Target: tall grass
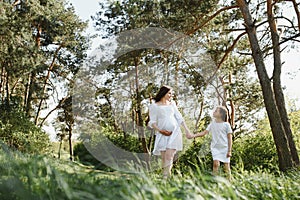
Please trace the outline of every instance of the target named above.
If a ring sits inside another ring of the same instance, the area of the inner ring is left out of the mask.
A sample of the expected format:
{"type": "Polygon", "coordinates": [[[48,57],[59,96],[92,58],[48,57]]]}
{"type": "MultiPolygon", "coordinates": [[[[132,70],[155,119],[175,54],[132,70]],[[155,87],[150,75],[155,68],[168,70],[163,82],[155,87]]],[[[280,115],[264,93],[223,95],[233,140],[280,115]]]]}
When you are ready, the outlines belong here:
{"type": "Polygon", "coordinates": [[[61,161],[43,156],[31,156],[9,151],[2,148],[0,151],[0,200],[9,199],[73,199],[134,199],[138,200],[147,199],[162,200],[185,199],[269,199],[300,199],[300,176],[299,171],[294,171],[287,174],[277,174],[260,171],[254,172],[233,172],[233,179],[231,183],[221,177],[215,177],[197,167],[196,170],[190,170],[184,173],[177,171],[173,177],[168,180],[162,180],[159,174],[153,173],[138,172],[135,174],[126,174],[119,172],[110,172],[96,171],[90,168],[77,163],[65,161],[61,161]]]}

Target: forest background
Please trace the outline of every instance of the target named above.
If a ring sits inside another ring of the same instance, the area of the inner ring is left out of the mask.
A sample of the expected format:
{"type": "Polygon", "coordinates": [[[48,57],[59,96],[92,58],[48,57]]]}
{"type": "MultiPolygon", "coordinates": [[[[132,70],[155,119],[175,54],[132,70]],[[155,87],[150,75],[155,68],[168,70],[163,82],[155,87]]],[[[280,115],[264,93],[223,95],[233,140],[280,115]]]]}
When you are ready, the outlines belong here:
{"type": "Polygon", "coordinates": [[[114,196],[157,199],[191,197],[258,198],[299,198],[299,180],[300,118],[298,88],[300,19],[299,2],[294,0],[282,1],[213,1],[102,1],[91,7],[96,10],[88,14],[79,14],[79,8],[88,8],[88,4],[80,5],[78,1],[73,1],[77,12],[69,2],[50,0],[32,0],[28,1],[2,1],[0,5],[1,41],[0,56],[1,77],[0,81],[1,113],[0,121],[1,155],[1,197],[9,199],[23,196],[53,198],[59,195],[72,199],[81,196],[93,198],[109,198],[114,196]],[[193,131],[203,130],[211,120],[211,112],[218,103],[226,106],[230,114],[230,123],[234,132],[234,147],[232,165],[235,179],[231,184],[221,178],[210,176],[211,158],[209,151],[209,138],[185,142],[185,151],[179,154],[176,161],[174,177],[167,188],[160,184],[159,169],[143,173],[141,177],[119,171],[96,156],[104,153],[98,150],[103,135],[118,147],[129,152],[148,154],[152,151],[154,137],[153,130],[147,128],[148,105],[161,84],[173,85],[175,93],[174,99],[193,131]],[[164,49],[146,48],[134,49],[121,55],[115,52],[122,48],[122,33],[129,32],[128,42],[144,31],[151,37],[172,38],[181,34],[187,36],[191,45],[176,53],[164,49]],[[84,85],[93,87],[94,102],[88,102],[89,108],[84,107],[85,91],[91,92],[84,85]],[[122,192],[104,193],[99,185],[106,187],[112,184],[122,192]],[[43,130],[46,126],[53,127],[51,134],[55,134],[57,141],[50,140],[49,135],[43,130]],[[77,82],[83,74],[92,82],[77,82]],[[93,16],[89,23],[78,16],[93,16]],[[88,111],[88,115],[77,112],[77,108],[88,111]],[[81,188],[83,182],[95,189],[81,188]],[[90,26],[86,35],[87,25],[94,25],[96,36],[90,26]],[[93,125],[82,122],[92,119],[93,125]],[[75,144],[73,138],[77,132],[78,136],[75,144]],[[187,52],[193,59],[180,52],[187,52]],[[150,188],[143,188],[144,183],[150,188]]]}

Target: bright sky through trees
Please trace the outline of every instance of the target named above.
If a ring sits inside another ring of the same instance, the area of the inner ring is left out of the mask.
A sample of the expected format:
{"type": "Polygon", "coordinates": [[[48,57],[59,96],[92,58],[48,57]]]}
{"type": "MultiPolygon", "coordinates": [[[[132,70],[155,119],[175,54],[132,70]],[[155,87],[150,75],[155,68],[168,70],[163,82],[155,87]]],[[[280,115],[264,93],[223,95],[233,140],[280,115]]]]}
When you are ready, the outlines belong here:
{"type": "MultiPolygon", "coordinates": [[[[285,89],[285,94],[288,96],[287,100],[296,100],[296,104],[299,109],[300,107],[300,92],[299,88],[300,82],[300,47],[297,49],[290,49],[289,51],[285,50],[282,54],[282,60],[284,63],[282,77],[283,85],[285,89]]],[[[86,1],[80,0],[70,0],[70,2],[75,8],[76,12],[80,17],[81,19],[85,20],[89,20],[89,27],[86,34],[93,34],[94,32],[93,23],[90,17],[95,14],[101,8],[97,5],[99,1],[95,0],[90,0],[86,1]]],[[[95,39],[93,43],[92,49],[98,46],[102,39],[95,39]]],[[[271,62],[266,62],[271,64],[270,67],[272,66],[272,58],[269,58],[271,62]]],[[[293,13],[293,11],[290,12],[293,13]]]]}

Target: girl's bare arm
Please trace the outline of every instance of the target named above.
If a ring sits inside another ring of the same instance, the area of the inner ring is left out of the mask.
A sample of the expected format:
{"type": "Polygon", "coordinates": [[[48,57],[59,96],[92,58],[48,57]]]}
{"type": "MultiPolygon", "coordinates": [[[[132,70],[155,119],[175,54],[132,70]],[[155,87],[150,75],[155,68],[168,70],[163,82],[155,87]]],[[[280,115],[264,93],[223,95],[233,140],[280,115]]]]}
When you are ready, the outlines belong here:
{"type": "Polygon", "coordinates": [[[228,150],[227,157],[231,157],[232,147],[232,135],[230,132],[228,135],[227,133],[228,143],[228,150]]]}
{"type": "Polygon", "coordinates": [[[199,137],[201,137],[209,133],[209,131],[205,130],[204,131],[197,133],[193,135],[194,138],[199,137]]]}

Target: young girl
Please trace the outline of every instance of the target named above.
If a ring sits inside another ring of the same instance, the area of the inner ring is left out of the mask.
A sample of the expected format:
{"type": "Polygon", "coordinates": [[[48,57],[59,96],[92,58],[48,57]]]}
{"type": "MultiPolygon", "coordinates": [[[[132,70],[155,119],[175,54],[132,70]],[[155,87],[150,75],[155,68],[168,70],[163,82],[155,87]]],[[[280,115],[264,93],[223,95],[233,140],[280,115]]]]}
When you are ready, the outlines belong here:
{"type": "Polygon", "coordinates": [[[217,107],[212,116],[216,119],[214,121],[210,123],[210,124],[205,131],[193,135],[194,138],[199,137],[201,137],[211,132],[212,136],[211,146],[211,150],[213,159],[213,172],[216,176],[218,174],[218,170],[220,165],[220,161],[224,163],[224,169],[228,176],[228,177],[230,181],[231,176],[230,167],[230,160],[232,148],[232,130],[230,124],[227,122],[228,116],[227,108],[219,106],[221,107],[217,107]]]}

